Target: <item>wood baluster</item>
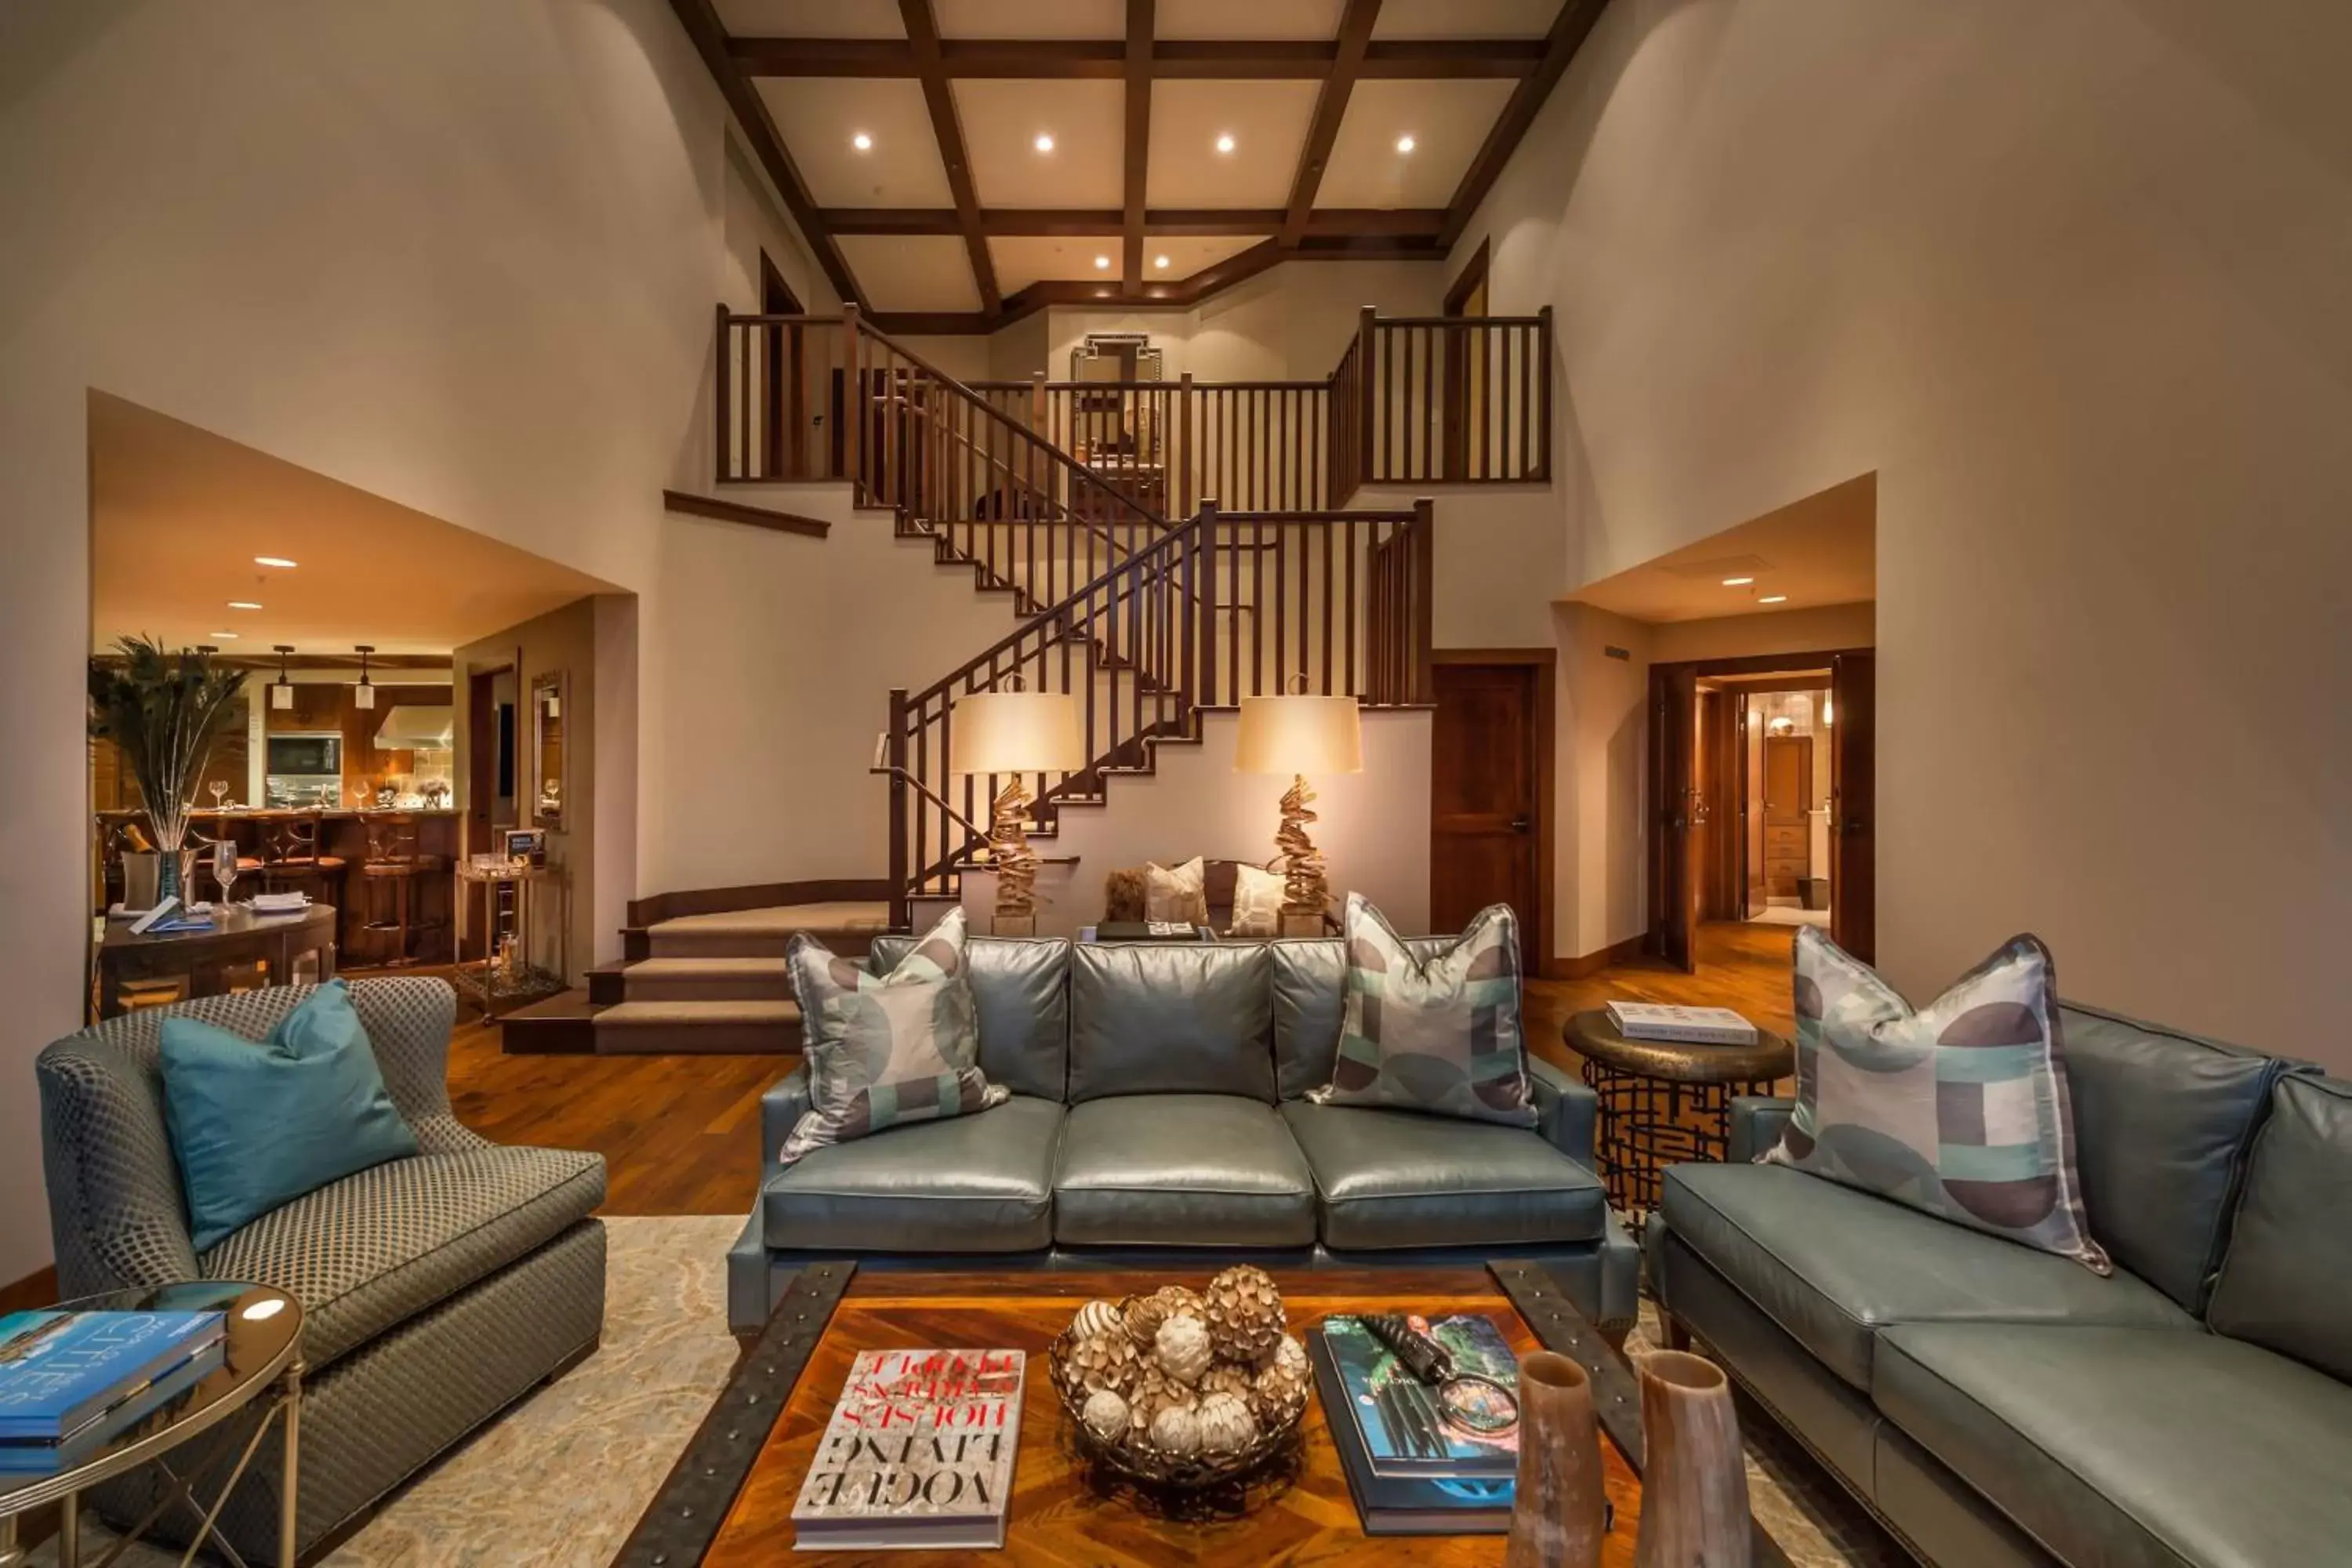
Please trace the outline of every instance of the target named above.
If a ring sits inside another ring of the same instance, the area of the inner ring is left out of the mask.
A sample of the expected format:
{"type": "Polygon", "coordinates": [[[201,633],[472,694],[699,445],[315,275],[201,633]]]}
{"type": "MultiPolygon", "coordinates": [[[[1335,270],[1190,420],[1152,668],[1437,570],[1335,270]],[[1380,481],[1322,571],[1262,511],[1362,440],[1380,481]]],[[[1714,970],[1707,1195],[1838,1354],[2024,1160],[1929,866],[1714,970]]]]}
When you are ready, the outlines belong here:
{"type": "Polygon", "coordinates": [[[730,398],[729,370],[731,331],[728,307],[722,303],[716,307],[715,370],[716,381],[713,409],[714,447],[714,482],[723,480],[731,475],[727,412],[730,398]]]}

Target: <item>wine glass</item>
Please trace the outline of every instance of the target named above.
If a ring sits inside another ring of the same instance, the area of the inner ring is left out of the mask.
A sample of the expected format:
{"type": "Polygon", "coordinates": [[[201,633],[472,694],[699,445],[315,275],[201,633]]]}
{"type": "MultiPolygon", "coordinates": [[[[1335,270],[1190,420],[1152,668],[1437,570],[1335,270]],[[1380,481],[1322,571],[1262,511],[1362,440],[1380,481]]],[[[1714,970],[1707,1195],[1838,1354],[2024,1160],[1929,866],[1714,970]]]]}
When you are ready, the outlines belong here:
{"type": "Polygon", "coordinates": [[[210,782],[208,788],[214,798],[215,812],[219,813],[222,809],[228,786],[225,780],[216,779],[210,782]]]}
{"type": "Polygon", "coordinates": [[[220,890],[220,900],[225,907],[231,902],[231,889],[239,874],[237,845],[231,839],[225,837],[215,842],[213,870],[220,890]]]}

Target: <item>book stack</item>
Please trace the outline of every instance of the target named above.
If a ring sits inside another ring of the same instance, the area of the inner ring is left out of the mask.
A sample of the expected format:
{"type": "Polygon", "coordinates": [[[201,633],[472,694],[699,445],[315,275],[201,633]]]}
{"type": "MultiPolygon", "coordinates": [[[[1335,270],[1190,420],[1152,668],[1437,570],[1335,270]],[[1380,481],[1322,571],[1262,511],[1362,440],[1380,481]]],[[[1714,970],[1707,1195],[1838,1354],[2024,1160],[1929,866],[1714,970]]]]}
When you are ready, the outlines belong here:
{"type": "Polygon", "coordinates": [[[50,1311],[0,1315],[0,1474],[48,1475],[81,1463],[174,1400],[224,1363],[225,1315],[218,1311],[50,1311]]]}
{"type": "MultiPolygon", "coordinates": [[[[1517,1459],[1518,1427],[1486,1433],[1469,1431],[1446,1416],[1435,1389],[1415,1379],[1357,1318],[1342,1316],[1327,1319],[1309,1338],[1309,1358],[1337,1449],[1366,1535],[1507,1533],[1517,1459]]],[[[1464,1314],[1415,1321],[1451,1353],[1457,1368],[1484,1374],[1516,1391],[1517,1362],[1497,1326],[1484,1315],[1464,1314]]]]}
{"type": "Polygon", "coordinates": [[[1672,1042],[1753,1046],[1758,1038],[1756,1027],[1742,1016],[1732,1009],[1612,1001],[1605,1008],[1612,1024],[1624,1037],[1672,1042]]]}
{"type": "Polygon", "coordinates": [[[1025,1368],[1024,1352],[1008,1349],[863,1351],[853,1364],[793,1508],[796,1550],[1001,1549],[1004,1542],[1006,1512],[1018,1444],[1025,1368]]]}

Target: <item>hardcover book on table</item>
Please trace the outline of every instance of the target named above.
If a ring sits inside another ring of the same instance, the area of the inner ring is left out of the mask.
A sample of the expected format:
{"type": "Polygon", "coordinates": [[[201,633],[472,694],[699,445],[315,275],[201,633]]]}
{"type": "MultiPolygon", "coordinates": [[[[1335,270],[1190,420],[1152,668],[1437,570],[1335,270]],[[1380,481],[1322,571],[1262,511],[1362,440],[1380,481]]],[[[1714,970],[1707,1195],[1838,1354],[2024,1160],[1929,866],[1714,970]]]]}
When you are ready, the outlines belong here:
{"type": "Polygon", "coordinates": [[[16,1312],[0,1318],[0,1438],[58,1442],[225,1334],[225,1315],[218,1311],[43,1311],[16,1312]]]}
{"type": "Polygon", "coordinates": [[[1375,1471],[1357,1424],[1343,1413],[1349,1399],[1326,1336],[1319,1333],[1308,1336],[1309,1360],[1349,1489],[1366,1535],[1453,1535],[1507,1533],[1515,1493],[1513,1479],[1383,1476],[1375,1471]]]}
{"type": "Polygon", "coordinates": [[[1021,1417],[1025,1371],[1025,1352],[1006,1349],[900,1350],[863,1351],[855,1361],[806,1475],[793,1513],[797,1550],[965,1548],[1002,1548],[1021,1417]]]}
{"type": "Polygon", "coordinates": [[[184,1394],[225,1363],[225,1342],[217,1339],[203,1345],[188,1358],[144,1384],[138,1384],[116,1405],[98,1414],[75,1431],[58,1441],[0,1437],[0,1475],[37,1476],[54,1474],[83,1463],[184,1394]]]}
{"type": "MultiPolygon", "coordinates": [[[[1346,1410],[1374,1472],[1384,1477],[1433,1476],[1450,1479],[1512,1478],[1517,1469],[1518,1428],[1515,1418],[1498,1430],[1480,1430],[1449,1415],[1436,1390],[1416,1379],[1357,1318],[1341,1315],[1324,1320],[1318,1335],[1328,1347],[1341,1384],[1342,1399],[1330,1408],[1346,1410]]],[[[1496,1323],[1481,1314],[1460,1314],[1411,1321],[1449,1352],[1458,1371],[1488,1379],[1515,1394],[1517,1362],[1496,1323]]],[[[1474,1400],[1484,1384],[1465,1385],[1474,1400]]]]}
{"type": "Polygon", "coordinates": [[[1612,1025],[1624,1037],[1681,1043],[1698,1043],[1753,1046],[1759,1037],[1755,1026],[1740,1014],[1728,1008],[1612,1001],[1605,1008],[1612,1025]]]}

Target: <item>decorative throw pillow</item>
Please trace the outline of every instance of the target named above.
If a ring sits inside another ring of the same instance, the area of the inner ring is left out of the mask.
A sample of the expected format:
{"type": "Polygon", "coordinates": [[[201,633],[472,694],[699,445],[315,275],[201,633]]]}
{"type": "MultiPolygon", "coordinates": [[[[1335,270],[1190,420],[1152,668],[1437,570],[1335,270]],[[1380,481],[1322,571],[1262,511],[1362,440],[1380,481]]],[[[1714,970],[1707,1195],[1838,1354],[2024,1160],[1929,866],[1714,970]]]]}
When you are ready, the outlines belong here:
{"type": "Polygon", "coordinates": [[[2033,935],[2016,936],[1926,1007],[1916,1011],[1869,967],[1845,952],[1814,927],[1797,933],[1794,984],[1798,1103],[1780,1143],[1759,1156],[1891,1199],[1948,1221],[2070,1258],[2104,1275],[2112,1271],[2108,1257],[2090,1235],[2078,1180],[2053,960],[2033,935]]]}
{"type": "Polygon", "coordinates": [[[356,1172],[419,1152],[415,1137],[387,1093],[372,1046],[341,979],[318,986],[258,1042],[198,1019],[173,1016],[162,1021],[159,1054],[168,1133],[188,1205],[193,1247],[205,1253],[260,1215],[356,1172]]]}
{"type": "Polygon", "coordinates": [[[1146,920],[1152,921],[1180,922],[1198,926],[1208,923],[1204,858],[1197,856],[1177,867],[1164,868],[1155,862],[1146,865],[1146,920]]]}
{"type": "Polygon", "coordinates": [[[1104,921],[1111,922],[1141,923],[1146,918],[1146,872],[1140,868],[1113,869],[1106,879],[1106,887],[1104,921]]]}
{"type": "Polygon", "coordinates": [[[1237,865],[1232,921],[1227,934],[1238,937],[1272,937],[1277,934],[1286,889],[1285,877],[1252,865],[1237,865]]]}
{"type": "Polygon", "coordinates": [[[787,964],[803,1017],[812,1108],[798,1120],[778,1156],[788,1166],[817,1148],[855,1139],[893,1125],[971,1113],[1002,1103],[1010,1091],[987,1083],[977,1065],[977,1015],[967,975],[966,918],[960,907],[950,912],[887,973],[872,974],[856,958],[835,955],[808,932],[797,933],[787,946],[787,964]]]}
{"type": "Polygon", "coordinates": [[[1422,963],[1375,907],[1359,893],[1349,893],[1344,913],[1346,963],[1339,1047],[1330,1086],[1308,1092],[1307,1099],[1320,1104],[1394,1107],[1528,1128],[1538,1123],[1527,1072],[1521,1021],[1520,954],[1515,915],[1499,903],[1480,912],[1445,951],[1422,963]]]}

